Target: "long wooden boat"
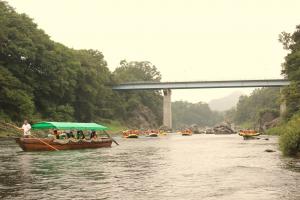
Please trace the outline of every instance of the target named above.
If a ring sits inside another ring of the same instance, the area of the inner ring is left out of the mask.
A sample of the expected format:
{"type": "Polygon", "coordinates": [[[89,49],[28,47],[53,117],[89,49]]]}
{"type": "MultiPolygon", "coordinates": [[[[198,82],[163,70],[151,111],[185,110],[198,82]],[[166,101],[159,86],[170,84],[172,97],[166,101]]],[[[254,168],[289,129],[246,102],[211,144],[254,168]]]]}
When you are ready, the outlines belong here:
{"type": "Polygon", "coordinates": [[[102,138],[95,140],[79,140],[77,141],[65,139],[63,140],[58,140],[51,138],[17,138],[15,139],[17,143],[17,144],[21,147],[23,151],[47,151],[64,150],[85,149],[90,148],[94,148],[111,147],[112,143],[112,139],[108,138],[102,138]]]}
{"type": "Polygon", "coordinates": [[[31,138],[17,138],[15,139],[18,145],[25,151],[43,151],[66,150],[81,149],[94,148],[111,147],[112,142],[118,143],[105,132],[108,128],[104,126],[94,123],[83,123],[61,122],[40,122],[32,125],[32,130],[45,130],[49,129],[58,130],[81,130],[104,131],[107,137],[97,137],[90,139],[77,139],[73,138],[65,139],[43,138],[29,137],[31,138]]]}

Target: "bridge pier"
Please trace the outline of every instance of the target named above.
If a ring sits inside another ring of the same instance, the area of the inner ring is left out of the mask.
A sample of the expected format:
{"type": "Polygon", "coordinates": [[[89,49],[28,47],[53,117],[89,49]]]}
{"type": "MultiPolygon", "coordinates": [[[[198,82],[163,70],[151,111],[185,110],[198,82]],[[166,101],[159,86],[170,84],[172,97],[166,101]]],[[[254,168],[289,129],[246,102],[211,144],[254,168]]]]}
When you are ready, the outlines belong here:
{"type": "Polygon", "coordinates": [[[283,92],[283,88],[280,88],[281,103],[280,106],[280,117],[283,118],[285,116],[287,108],[286,103],[285,97],[283,92]]]}
{"type": "Polygon", "coordinates": [[[163,92],[164,95],[163,100],[163,125],[170,129],[172,129],[172,118],[171,101],[171,90],[169,89],[164,89],[163,92]]]}

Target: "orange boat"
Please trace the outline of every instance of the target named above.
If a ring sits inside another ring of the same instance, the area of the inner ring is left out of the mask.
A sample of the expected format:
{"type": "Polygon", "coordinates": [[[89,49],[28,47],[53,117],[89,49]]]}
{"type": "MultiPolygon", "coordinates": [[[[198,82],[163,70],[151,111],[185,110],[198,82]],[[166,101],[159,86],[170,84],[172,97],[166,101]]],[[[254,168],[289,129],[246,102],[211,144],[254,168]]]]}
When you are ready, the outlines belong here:
{"type": "Polygon", "coordinates": [[[72,138],[66,139],[44,138],[38,138],[34,137],[28,138],[17,138],[15,139],[18,145],[25,151],[51,151],[81,149],[94,148],[111,147],[112,142],[118,143],[105,132],[108,128],[104,126],[94,123],[83,123],[61,122],[40,122],[32,125],[32,129],[35,130],[51,129],[56,130],[86,130],[99,131],[99,130],[103,131],[107,137],[99,137],[95,136],[94,138],[88,139],[78,139],[72,138]]]}
{"type": "Polygon", "coordinates": [[[157,130],[152,130],[148,133],[147,137],[158,137],[159,131],[157,130]]]}
{"type": "Polygon", "coordinates": [[[182,136],[191,136],[192,135],[192,131],[190,129],[186,129],[186,130],[181,131],[182,136]]]}
{"type": "Polygon", "coordinates": [[[128,130],[121,132],[123,133],[123,137],[126,138],[138,138],[139,136],[139,131],[137,130],[128,130]]]}
{"type": "Polygon", "coordinates": [[[258,131],[252,130],[240,130],[239,135],[244,137],[244,139],[255,139],[255,137],[260,135],[261,133],[256,132],[258,131]]]}

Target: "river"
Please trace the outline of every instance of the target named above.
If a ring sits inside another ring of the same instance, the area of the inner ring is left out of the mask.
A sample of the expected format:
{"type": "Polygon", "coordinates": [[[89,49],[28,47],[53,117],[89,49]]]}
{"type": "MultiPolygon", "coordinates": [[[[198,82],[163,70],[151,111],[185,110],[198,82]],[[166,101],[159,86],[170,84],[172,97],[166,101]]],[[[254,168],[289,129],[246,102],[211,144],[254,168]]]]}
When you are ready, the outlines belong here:
{"type": "Polygon", "coordinates": [[[300,159],[282,157],[277,144],[277,137],[272,137],[268,140],[261,139],[244,141],[239,135],[204,135],[182,136],[175,134],[156,138],[148,138],[130,139],[116,138],[120,145],[108,148],[52,152],[24,152],[11,140],[0,141],[0,199],[10,200],[61,199],[94,199],[155,200],[220,200],[300,200],[300,159]],[[268,154],[264,149],[271,149],[276,151],[268,154]]]}

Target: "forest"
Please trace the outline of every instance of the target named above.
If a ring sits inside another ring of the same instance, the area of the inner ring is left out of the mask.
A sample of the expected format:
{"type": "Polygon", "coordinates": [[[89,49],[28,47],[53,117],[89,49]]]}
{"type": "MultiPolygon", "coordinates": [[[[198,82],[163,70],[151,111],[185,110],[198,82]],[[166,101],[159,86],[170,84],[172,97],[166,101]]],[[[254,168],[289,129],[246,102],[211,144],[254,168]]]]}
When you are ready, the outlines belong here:
{"type": "Polygon", "coordinates": [[[291,84],[280,91],[275,88],[264,88],[255,90],[250,96],[244,96],[240,97],[237,107],[225,113],[225,118],[230,119],[231,121],[246,127],[255,127],[260,124],[265,113],[271,113],[274,118],[279,118],[279,105],[283,102],[286,106],[286,110],[274,126],[268,129],[265,133],[275,135],[279,135],[279,142],[280,148],[285,155],[297,155],[300,151],[300,25],[296,25],[296,30],[292,33],[283,32],[279,35],[279,39],[287,53],[285,57],[285,61],[282,65],[282,69],[281,74],[287,79],[291,81],[291,84]]]}
{"type": "Polygon", "coordinates": [[[0,119],[17,123],[29,118],[31,123],[42,120],[65,121],[78,121],[85,122],[92,121],[110,123],[115,121],[128,123],[133,126],[140,124],[144,119],[144,126],[157,126],[161,124],[162,118],[161,108],[162,104],[162,97],[159,91],[144,91],[123,93],[112,91],[111,86],[124,81],[160,81],[161,75],[154,64],[148,61],[130,61],[122,60],[115,70],[111,73],[102,51],[90,49],[73,49],[51,40],[49,36],[42,30],[25,14],[19,14],[5,2],[0,1],[0,119]]]}

